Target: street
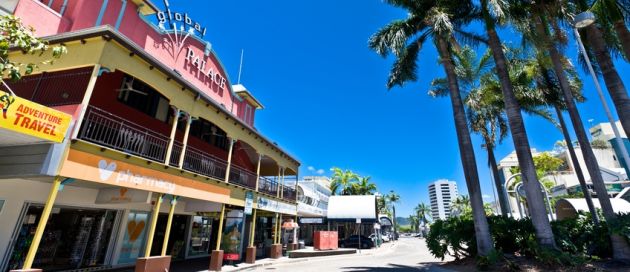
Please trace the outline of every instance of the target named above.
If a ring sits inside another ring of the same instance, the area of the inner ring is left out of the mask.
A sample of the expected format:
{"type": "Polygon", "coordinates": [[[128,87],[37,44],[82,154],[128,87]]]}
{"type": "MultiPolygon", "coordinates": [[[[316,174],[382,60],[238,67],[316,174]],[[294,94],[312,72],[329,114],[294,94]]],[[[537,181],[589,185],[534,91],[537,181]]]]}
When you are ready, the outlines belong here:
{"type": "Polygon", "coordinates": [[[433,257],[429,252],[423,239],[415,238],[400,238],[392,247],[391,243],[385,244],[382,248],[373,250],[364,250],[359,254],[331,257],[310,258],[306,261],[289,262],[265,267],[259,267],[252,271],[360,271],[449,271],[438,267],[441,261],[433,257]]]}

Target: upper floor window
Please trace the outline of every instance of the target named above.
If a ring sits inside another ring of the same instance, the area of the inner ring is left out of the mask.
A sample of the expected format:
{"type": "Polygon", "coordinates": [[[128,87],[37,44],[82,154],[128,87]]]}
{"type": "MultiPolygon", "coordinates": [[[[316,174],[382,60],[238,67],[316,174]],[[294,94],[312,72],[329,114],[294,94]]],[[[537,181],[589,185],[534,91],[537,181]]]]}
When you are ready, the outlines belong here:
{"type": "Polygon", "coordinates": [[[118,101],[119,101],[152,117],[164,122],[168,122],[169,112],[169,101],[158,92],[147,84],[131,76],[127,75],[123,79],[122,85],[118,90],[118,101]]]}
{"type": "Polygon", "coordinates": [[[246,103],[243,119],[244,117],[244,122],[250,125],[254,124],[253,123],[253,109],[251,105],[247,104],[246,103]]]}
{"type": "Polygon", "coordinates": [[[206,120],[202,119],[197,119],[192,122],[190,129],[190,134],[202,140],[207,143],[215,146],[224,150],[228,150],[228,144],[227,133],[214,124],[206,120]]]}

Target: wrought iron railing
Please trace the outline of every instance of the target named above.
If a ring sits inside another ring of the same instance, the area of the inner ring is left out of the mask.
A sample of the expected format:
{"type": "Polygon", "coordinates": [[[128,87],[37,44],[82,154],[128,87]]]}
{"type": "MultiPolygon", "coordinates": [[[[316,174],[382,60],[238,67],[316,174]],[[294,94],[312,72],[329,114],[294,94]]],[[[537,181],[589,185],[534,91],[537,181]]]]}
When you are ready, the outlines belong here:
{"type": "Polygon", "coordinates": [[[283,199],[292,201],[296,201],[296,192],[294,188],[292,187],[285,187],[287,186],[283,187],[283,196],[282,194],[283,199]]]}
{"type": "Polygon", "coordinates": [[[266,177],[262,176],[260,176],[258,187],[259,192],[274,196],[278,195],[277,194],[278,186],[277,182],[266,177]]]}
{"type": "MultiPolygon", "coordinates": [[[[189,171],[210,177],[223,181],[225,177],[227,167],[227,163],[225,161],[193,147],[187,146],[185,153],[184,161],[182,168],[189,171]]],[[[181,150],[181,146],[180,144],[179,150],[181,150]]]]}
{"type": "Polygon", "coordinates": [[[145,158],[161,162],[164,162],[166,150],[168,145],[168,137],[155,132],[117,116],[92,106],[90,106],[85,115],[79,138],[118,150],[145,158]]]}
{"type": "Polygon", "coordinates": [[[230,173],[229,182],[232,183],[240,185],[248,188],[255,189],[256,185],[256,179],[257,175],[254,173],[233,164],[231,166],[230,173]]]}

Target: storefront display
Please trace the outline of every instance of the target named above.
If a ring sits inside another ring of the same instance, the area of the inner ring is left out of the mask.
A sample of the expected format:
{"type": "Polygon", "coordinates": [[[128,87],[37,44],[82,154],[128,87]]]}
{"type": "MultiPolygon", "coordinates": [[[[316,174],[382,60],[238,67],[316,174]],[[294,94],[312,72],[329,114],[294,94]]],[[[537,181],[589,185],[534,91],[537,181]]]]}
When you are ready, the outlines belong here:
{"type": "Polygon", "coordinates": [[[141,252],[145,244],[146,236],[146,230],[148,226],[149,213],[144,211],[130,211],[127,217],[127,225],[124,229],[125,233],[121,247],[120,256],[118,262],[120,264],[126,264],[135,263],[136,259],[141,256],[141,252]]]}
{"type": "Polygon", "coordinates": [[[224,260],[230,260],[235,261],[240,260],[241,256],[243,239],[244,215],[243,211],[233,210],[226,214],[225,222],[225,226],[223,230],[223,235],[221,244],[221,248],[224,252],[224,260]]]}
{"type": "MultiPolygon", "coordinates": [[[[111,235],[114,227],[114,223],[118,212],[110,210],[99,210],[59,207],[54,207],[43,236],[33,264],[47,271],[56,271],[100,266],[104,264],[111,235]]],[[[26,253],[30,245],[43,208],[41,205],[31,205],[24,216],[9,262],[9,269],[19,269],[23,264],[26,253]]]]}
{"type": "MultiPolygon", "coordinates": [[[[186,255],[184,250],[188,225],[189,215],[181,215],[175,214],[173,217],[166,254],[171,256],[172,259],[183,259],[186,255]]],[[[156,225],[156,230],[151,251],[151,256],[156,256],[161,255],[166,228],[166,224],[168,219],[168,214],[162,213],[158,216],[158,221],[156,225]]]]}
{"type": "Polygon", "coordinates": [[[188,254],[190,256],[204,256],[210,254],[212,228],[213,218],[204,216],[193,216],[188,254]]]}

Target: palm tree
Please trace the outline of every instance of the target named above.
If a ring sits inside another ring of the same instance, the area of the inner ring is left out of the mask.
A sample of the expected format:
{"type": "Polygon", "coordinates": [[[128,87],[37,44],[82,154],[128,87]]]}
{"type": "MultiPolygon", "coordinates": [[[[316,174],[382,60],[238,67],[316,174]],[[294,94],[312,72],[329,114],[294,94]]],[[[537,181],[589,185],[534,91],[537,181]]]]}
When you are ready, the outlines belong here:
{"type": "Polygon", "coordinates": [[[352,183],[358,178],[358,175],[349,170],[343,170],[337,167],[332,167],[333,174],[331,179],[331,183],[330,187],[332,196],[338,193],[342,195],[346,195],[350,194],[350,191],[352,187],[352,183]]]}
{"type": "Polygon", "coordinates": [[[402,85],[408,81],[413,81],[417,79],[417,66],[416,62],[422,47],[427,40],[431,39],[438,52],[440,61],[446,73],[461,158],[468,190],[472,199],[473,217],[475,227],[478,253],[483,256],[488,255],[494,248],[487,221],[483,209],[483,204],[475,157],[456,74],[452,56],[456,44],[453,38],[454,32],[461,33],[458,28],[462,23],[467,23],[474,11],[473,7],[469,2],[454,0],[437,1],[425,0],[412,1],[400,0],[388,0],[388,4],[408,10],[409,15],[406,19],[393,21],[381,29],[370,38],[368,46],[384,57],[391,53],[396,56],[396,60],[391,70],[387,86],[390,90],[395,85],[402,85]]]}
{"type": "Polygon", "coordinates": [[[377,188],[375,184],[369,181],[371,177],[367,176],[369,177],[359,177],[357,182],[351,184],[351,189],[352,195],[372,195],[376,192],[377,188]]]}
{"type": "Polygon", "coordinates": [[[379,215],[380,214],[386,214],[391,217],[391,213],[389,209],[389,204],[387,201],[387,197],[383,195],[378,194],[376,198],[377,202],[377,207],[379,215]]]}
{"type": "Polygon", "coordinates": [[[591,4],[589,10],[593,12],[602,23],[602,25],[608,26],[604,30],[608,31],[609,29],[613,31],[619,40],[622,51],[625,56],[626,60],[630,61],[630,32],[627,27],[626,23],[630,18],[630,3],[626,0],[593,0],[591,4]]]}
{"type": "Polygon", "coordinates": [[[425,232],[427,223],[429,222],[429,218],[431,217],[431,210],[429,206],[428,206],[424,203],[419,203],[415,208],[416,215],[418,219],[419,223],[422,222],[423,232],[423,236],[425,236],[425,232]]]}
{"type": "MultiPolygon", "coordinates": [[[[559,127],[563,135],[565,144],[575,171],[578,180],[583,192],[585,192],[585,198],[588,207],[591,214],[591,218],[595,224],[599,224],[598,214],[592,201],[592,198],[587,187],[585,178],[580,165],[566,124],[562,112],[566,108],[558,81],[549,68],[548,59],[540,54],[537,54],[536,58],[527,61],[526,66],[526,70],[531,71],[532,75],[532,80],[535,81],[535,87],[538,92],[542,94],[547,104],[554,108],[559,123],[559,127]]],[[[564,64],[565,73],[569,76],[568,78],[571,91],[576,101],[580,102],[584,101],[581,91],[582,85],[577,73],[567,60],[564,64]]]]}
{"type": "Polygon", "coordinates": [[[541,185],[537,178],[530,147],[521,112],[521,108],[514,92],[514,88],[509,77],[509,73],[508,62],[503,50],[503,46],[496,30],[497,23],[503,23],[506,19],[506,8],[507,1],[500,1],[480,0],[481,17],[485,27],[485,31],[488,37],[488,46],[492,52],[495,64],[495,69],[498,76],[505,103],[505,110],[507,117],[519,164],[521,168],[521,174],[524,183],[524,187],[528,197],[528,202],[532,221],[538,242],[542,247],[551,248],[556,248],[555,240],[548,217],[544,199],[541,191],[542,189],[541,185]]]}
{"type": "Polygon", "coordinates": [[[463,196],[459,196],[453,200],[452,201],[450,205],[451,215],[454,216],[463,216],[471,213],[470,198],[466,195],[461,195],[463,196]]]}
{"type": "Polygon", "coordinates": [[[414,215],[410,215],[409,218],[408,218],[411,225],[411,227],[415,232],[419,232],[419,221],[418,217],[414,215]]]}
{"type": "MultiPolygon", "coordinates": [[[[565,59],[558,50],[558,44],[553,41],[548,26],[550,22],[547,20],[555,20],[557,15],[550,12],[559,9],[548,4],[538,2],[531,7],[531,16],[534,20],[534,34],[537,39],[531,39],[540,52],[548,52],[552,62],[552,68],[558,80],[559,85],[563,95],[565,105],[573,125],[576,136],[582,152],[587,169],[591,177],[591,181],[597,193],[600,204],[607,221],[612,222],[616,217],[610,201],[606,187],[604,183],[598,163],[591,147],[575,102],[566,73],[563,61],[565,59]]],[[[630,246],[624,238],[617,234],[611,233],[611,239],[614,258],[620,260],[630,260],[630,246]]]]}
{"type": "MultiPolygon", "coordinates": [[[[630,136],[630,98],[627,90],[621,78],[616,69],[609,50],[614,46],[610,46],[602,30],[606,28],[606,25],[613,21],[616,30],[622,31],[618,24],[621,15],[628,19],[629,12],[628,3],[621,0],[616,1],[610,0],[597,0],[592,2],[592,6],[588,5],[590,1],[582,0],[574,0],[579,13],[590,9],[597,14],[598,22],[590,25],[585,28],[581,36],[591,48],[607,89],[615,106],[620,122],[626,134],[630,136]],[[622,4],[619,7],[616,3],[622,4]]],[[[620,36],[624,44],[624,49],[627,58],[630,58],[627,51],[630,50],[630,46],[628,42],[630,35],[624,25],[625,33],[620,36]]]]}
{"type": "Polygon", "coordinates": [[[396,240],[398,236],[397,237],[397,232],[396,228],[397,228],[396,220],[396,216],[395,203],[396,203],[400,200],[400,196],[392,190],[391,190],[389,194],[385,196],[388,202],[391,204],[392,208],[393,227],[394,231],[394,240],[396,240]]]}

